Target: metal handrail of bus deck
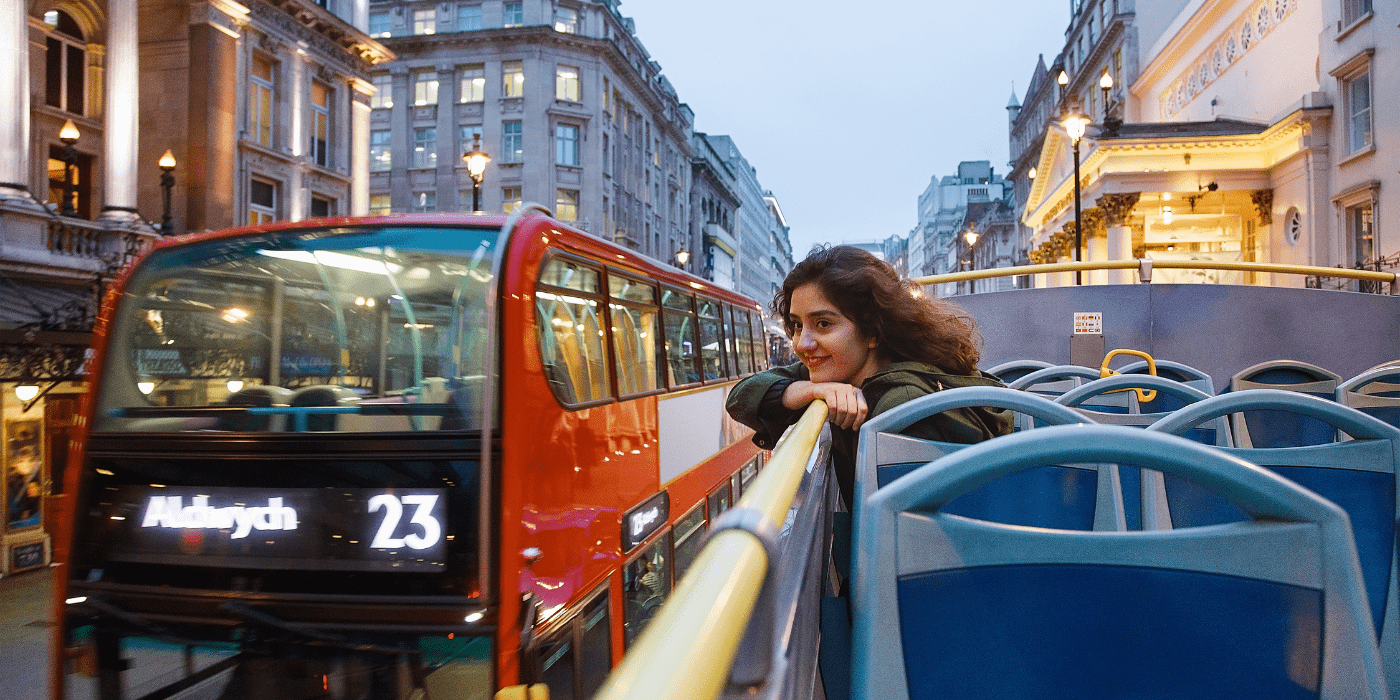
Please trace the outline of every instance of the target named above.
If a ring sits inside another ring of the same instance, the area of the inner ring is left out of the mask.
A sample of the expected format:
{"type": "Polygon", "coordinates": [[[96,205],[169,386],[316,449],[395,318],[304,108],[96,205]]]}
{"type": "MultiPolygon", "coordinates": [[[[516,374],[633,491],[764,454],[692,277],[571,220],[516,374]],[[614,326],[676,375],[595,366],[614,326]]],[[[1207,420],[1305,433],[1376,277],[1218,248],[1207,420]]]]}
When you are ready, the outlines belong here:
{"type": "Polygon", "coordinates": [[[920,285],[930,285],[1002,277],[1065,272],[1131,269],[1138,269],[1140,282],[1150,283],[1153,269],[1181,269],[1259,272],[1342,278],[1386,283],[1390,285],[1392,294],[1397,293],[1397,274],[1392,272],[1290,264],[1253,262],[1173,261],[1142,258],[1129,260],[1060,262],[956,272],[912,278],[913,282],[920,285]]]}
{"type": "MultiPolygon", "coordinates": [[[[594,699],[598,700],[651,700],[655,698],[682,698],[712,700],[724,691],[745,630],[770,567],[763,543],[756,536],[740,530],[724,530],[713,536],[687,570],[668,601],[660,608],[594,699]]],[[[773,451],[769,461],[734,507],[759,511],[777,527],[781,527],[805,473],[809,457],[826,422],[828,409],[823,401],[814,401],[773,451]]]]}

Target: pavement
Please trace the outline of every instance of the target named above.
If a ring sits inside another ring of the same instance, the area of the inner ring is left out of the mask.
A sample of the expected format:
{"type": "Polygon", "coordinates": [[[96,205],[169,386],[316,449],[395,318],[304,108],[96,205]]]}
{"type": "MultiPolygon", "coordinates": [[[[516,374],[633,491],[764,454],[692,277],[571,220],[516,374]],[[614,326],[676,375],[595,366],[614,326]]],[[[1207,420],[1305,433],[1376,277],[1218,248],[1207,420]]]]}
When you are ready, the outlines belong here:
{"type": "Polygon", "coordinates": [[[47,567],[0,578],[0,691],[7,700],[47,700],[47,652],[48,634],[53,625],[48,619],[48,608],[54,570],[47,567]]]}

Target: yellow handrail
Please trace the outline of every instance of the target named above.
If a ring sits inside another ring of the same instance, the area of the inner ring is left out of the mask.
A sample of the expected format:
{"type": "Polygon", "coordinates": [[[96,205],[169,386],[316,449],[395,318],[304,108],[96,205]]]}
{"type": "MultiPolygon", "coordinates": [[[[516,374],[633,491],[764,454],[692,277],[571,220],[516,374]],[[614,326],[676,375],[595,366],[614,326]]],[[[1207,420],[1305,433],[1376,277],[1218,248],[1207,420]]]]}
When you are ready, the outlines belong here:
{"type": "MultiPolygon", "coordinates": [[[[721,695],[769,566],[763,546],[755,536],[734,529],[717,533],[704,547],[666,603],[659,610],[595,697],[599,700],[651,700],[655,698],[686,698],[710,700],[721,695]]],[[[826,403],[815,400],[774,450],[767,465],[735,506],[757,510],[781,527],[803,477],[809,457],[827,417],[826,403]]]]}
{"type": "MultiPolygon", "coordinates": [[[[1117,375],[1120,373],[1110,368],[1110,362],[1115,356],[1125,354],[1140,357],[1146,361],[1150,375],[1157,376],[1155,360],[1151,355],[1145,352],[1129,349],[1114,349],[1105,356],[1100,367],[1100,378],[1117,375]]],[[[1121,389],[1109,391],[1104,393],[1116,393],[1124,391],[1132,391],[1136,393],[1141,403],[1146,403],[1154,400],[1156,396],[1156,390],[1149,390],[1145,391],[1139,388],[1121,389]]]]}
{"type": "Polygon", "coordinates": [[[1397,281],[1397,273],[1329,267],[1252,262],[1174,261],[1142,259],[1127,260],[1066,262],[996,268],[950,273],[912,278],[913,283],[927,285],[1010,276],[1096,270],[1141,269],[1144,262],[1150,262],[1151,269],[1193,269],[1280,273],[1342,278],[1392,283],[1397,281]]]}

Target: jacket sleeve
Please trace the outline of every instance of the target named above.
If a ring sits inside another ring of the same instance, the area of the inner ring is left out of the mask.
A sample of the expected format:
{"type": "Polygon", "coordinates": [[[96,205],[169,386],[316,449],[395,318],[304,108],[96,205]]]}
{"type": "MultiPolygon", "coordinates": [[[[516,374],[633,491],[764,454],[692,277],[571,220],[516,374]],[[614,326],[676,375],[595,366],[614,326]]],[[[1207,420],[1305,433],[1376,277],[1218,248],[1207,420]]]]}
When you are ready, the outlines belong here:
{"type": "Polygon", "coordinates": [[[755,430],[754,443],[764,449],[772,449],[785,430],[801,416],[802,411],[789,409],[783,406],[781,399],[784,390],[795,381],[807,379],[806,367],[799,363],[772,369],[752,375],[738,382],[730,392],[726,404],[726,410],[733,419],[755,430]]]}

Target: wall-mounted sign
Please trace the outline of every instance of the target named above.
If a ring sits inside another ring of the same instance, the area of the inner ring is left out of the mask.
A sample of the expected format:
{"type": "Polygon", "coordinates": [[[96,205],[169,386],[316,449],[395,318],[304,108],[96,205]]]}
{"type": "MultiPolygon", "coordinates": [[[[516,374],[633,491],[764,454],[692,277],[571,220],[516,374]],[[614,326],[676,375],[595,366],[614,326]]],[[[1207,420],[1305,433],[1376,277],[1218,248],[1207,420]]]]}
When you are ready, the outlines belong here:
{"type": "Polygon", "coordinates": [[[448,522],[445,489],[391,489],[294,488],[272,489],[128,486],[117,489],[111,503],[90,522],[91,530],[113,560],[177,565],[367,571],[444,571],[448,522]]]}
{"type": "Polygon", "coordinates": [[[624,552],[629,552],[666,524],[669,518],[669,495],[663,490],[625,513],[622,520],[622,547],[624,552]]]}
{"type": "Polygon", "coordinates": [[[1102,312],[1073,312],[1074,329],[1073,331],[1075,335],[1085,334],[1097,334],[1101,335],[1103,333],[1102,312]]]}
{"type": "Polygon", "coordinates": [[[45,565],[45,548],[46,544],[44,540],[12,545],[10,546],[10,559],[8,571],[12,574],[18,572],[41,567],[45,565]]]}
{"type": "Polygon", "coordinates": [[[12,530],[40,526],[44,479],[41,430],[41,422],[37,420],[10,420],[6,426],[6,455],[4,472],[7,528],[12,530]]]}

